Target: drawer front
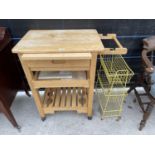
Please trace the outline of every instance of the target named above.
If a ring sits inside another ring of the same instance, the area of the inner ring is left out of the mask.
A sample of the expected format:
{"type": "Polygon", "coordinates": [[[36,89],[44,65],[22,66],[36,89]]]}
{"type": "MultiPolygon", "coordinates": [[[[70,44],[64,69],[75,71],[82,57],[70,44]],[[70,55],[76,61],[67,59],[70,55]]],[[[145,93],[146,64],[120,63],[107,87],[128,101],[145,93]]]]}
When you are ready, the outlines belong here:
{"type": "Polygon", "coordinates": [[[89,70],[90,66],[91,59],[92,57],[90,53],[58,53],[60,54],[57,53],[53,54],[24,54],[21,56],[21,60],[33,71],[47,71],[54,70],[52,71],[63,70],[89,70]]]}
{"type": "Polygon", "coordinates": [[[90,64],[90,60],[26,60],[25,62],[30,69],[34,71],[41,70],[89,70],[90,64]]]}

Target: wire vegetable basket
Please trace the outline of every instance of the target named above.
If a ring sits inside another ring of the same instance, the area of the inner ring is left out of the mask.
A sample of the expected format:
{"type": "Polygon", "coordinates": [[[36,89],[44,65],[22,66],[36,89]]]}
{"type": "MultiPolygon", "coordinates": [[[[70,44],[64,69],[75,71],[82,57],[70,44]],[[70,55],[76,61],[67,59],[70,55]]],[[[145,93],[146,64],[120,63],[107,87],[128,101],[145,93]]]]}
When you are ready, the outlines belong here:
{"type": "Polygon", "coordinates": [[[129,83],[133,75],[133,72],[129,67],[121,55],[103,55],[105,56],[100,56],[100,62],[102,66],[107,78],[109,82],[110,83],[114,81],[118,83],[118,82],[126,84],[129,83]]]}
{"type": "Polygon", "coordinates": [[[125,99],[127,95],[127,91],[126,84],[130,82],[131,79],[134,74],[132,70],[129,67],[121,55],[112,54],[110,55],[100,55],[100,66],[98,71],[97,72],[96,91],[101,110],[101,117],[102,119],[106,117],[120,117],[123,109],[123,104],[125,99]]]}

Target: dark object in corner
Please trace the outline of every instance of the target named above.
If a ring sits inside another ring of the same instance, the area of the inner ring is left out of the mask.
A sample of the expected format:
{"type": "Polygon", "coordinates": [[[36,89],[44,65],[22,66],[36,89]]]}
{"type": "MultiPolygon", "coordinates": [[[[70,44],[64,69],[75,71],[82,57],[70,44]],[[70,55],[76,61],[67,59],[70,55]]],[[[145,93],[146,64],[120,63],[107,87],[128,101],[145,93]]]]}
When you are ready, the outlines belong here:
{"type": "Polygon", "coordinates": [[[153,51],[155,51],[155,36],[154,36],[147,38],[143,40],[142,60],[143,61],[142,66],[143,70],[141,74],[137,76],[137,81],[135,81],[135,83],[128,91],[129,94],[132,90],[134,90],[136,97],[141,108],[143,113],[143,117],[140,123],[139,130],[142,130],[146,123],[150,115],[155,104],[155,68],[153,64],[153,51]],[[139,93],[136,89],[136,87],[143,87],[145,91],[145,93],[139,93]],[[144,102],[141,98],[141,96],[146,96],[149,98],[149,102],[144,102]]]}
{"type": "Polygon", "coordinates": [[[21,80],[18,78],[20,77],[18,71],[16,63],[13,55],[11,52],[12,45],[11,42],[11,38],[9,33],[6,28],[0,27],[0,112],[3,112],[4,114],[13,125],[14,127],[19,128],[19,127],[10,109],[12,103],[20,86],[19,87],[21,80]]]}

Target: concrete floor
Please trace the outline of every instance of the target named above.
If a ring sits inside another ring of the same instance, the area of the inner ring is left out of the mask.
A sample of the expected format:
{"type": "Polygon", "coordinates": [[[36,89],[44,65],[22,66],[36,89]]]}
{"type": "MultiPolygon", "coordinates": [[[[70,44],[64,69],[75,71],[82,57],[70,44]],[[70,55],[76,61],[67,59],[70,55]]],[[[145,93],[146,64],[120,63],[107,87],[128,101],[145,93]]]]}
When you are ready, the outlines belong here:
{"type": "Polygon", "coordinates": [[[43,122],[41,121],[34,102],[33,97],[30,98],[26,96],[24,92],[19,92],[17,95],[12,107],[12,111],[19,125],[22,127],[20,132],[12,126],[8,120],[0,113],[0,134],[3,135],[21,134],[25,135],[26,134],[30,135],[35,134],[72,134],[84,134],[89,135],[100,134],[107,135],[136,134],[155,134],[155,109],[149,119],[145,128],[141,131],[138,130],[139,123],[142,117],[142,113],[137,103],[133,103],[134,95],[132,92],[127,98],[123,108],[122,118],[120,121],[116,121],[116,118],[107,118],[103,120],[100,119],[99,107],[96,96],[94,98],[94,114],[92,120],[88,120],[84,114],[78,114],[75,112],[57,112],[56,114],[47,116],[47,119],[43,122]]]}

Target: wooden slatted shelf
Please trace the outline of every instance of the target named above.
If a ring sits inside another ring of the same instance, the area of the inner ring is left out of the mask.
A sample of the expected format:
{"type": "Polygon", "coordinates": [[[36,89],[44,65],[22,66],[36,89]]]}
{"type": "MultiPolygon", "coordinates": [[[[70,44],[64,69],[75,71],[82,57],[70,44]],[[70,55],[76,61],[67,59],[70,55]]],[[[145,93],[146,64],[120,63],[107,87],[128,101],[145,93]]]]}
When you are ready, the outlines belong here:
{"type": "Polygon", "coordinates": [[[56,111],[77,111],[79,113],[87,113],[87,91],[86,93],[85,88],[77,88],[73,87],[75,88],[50,88],[45,90],[45,93],[43,101],[43,107],[44,111],[46,114],[53,113],[56,111]]]}

